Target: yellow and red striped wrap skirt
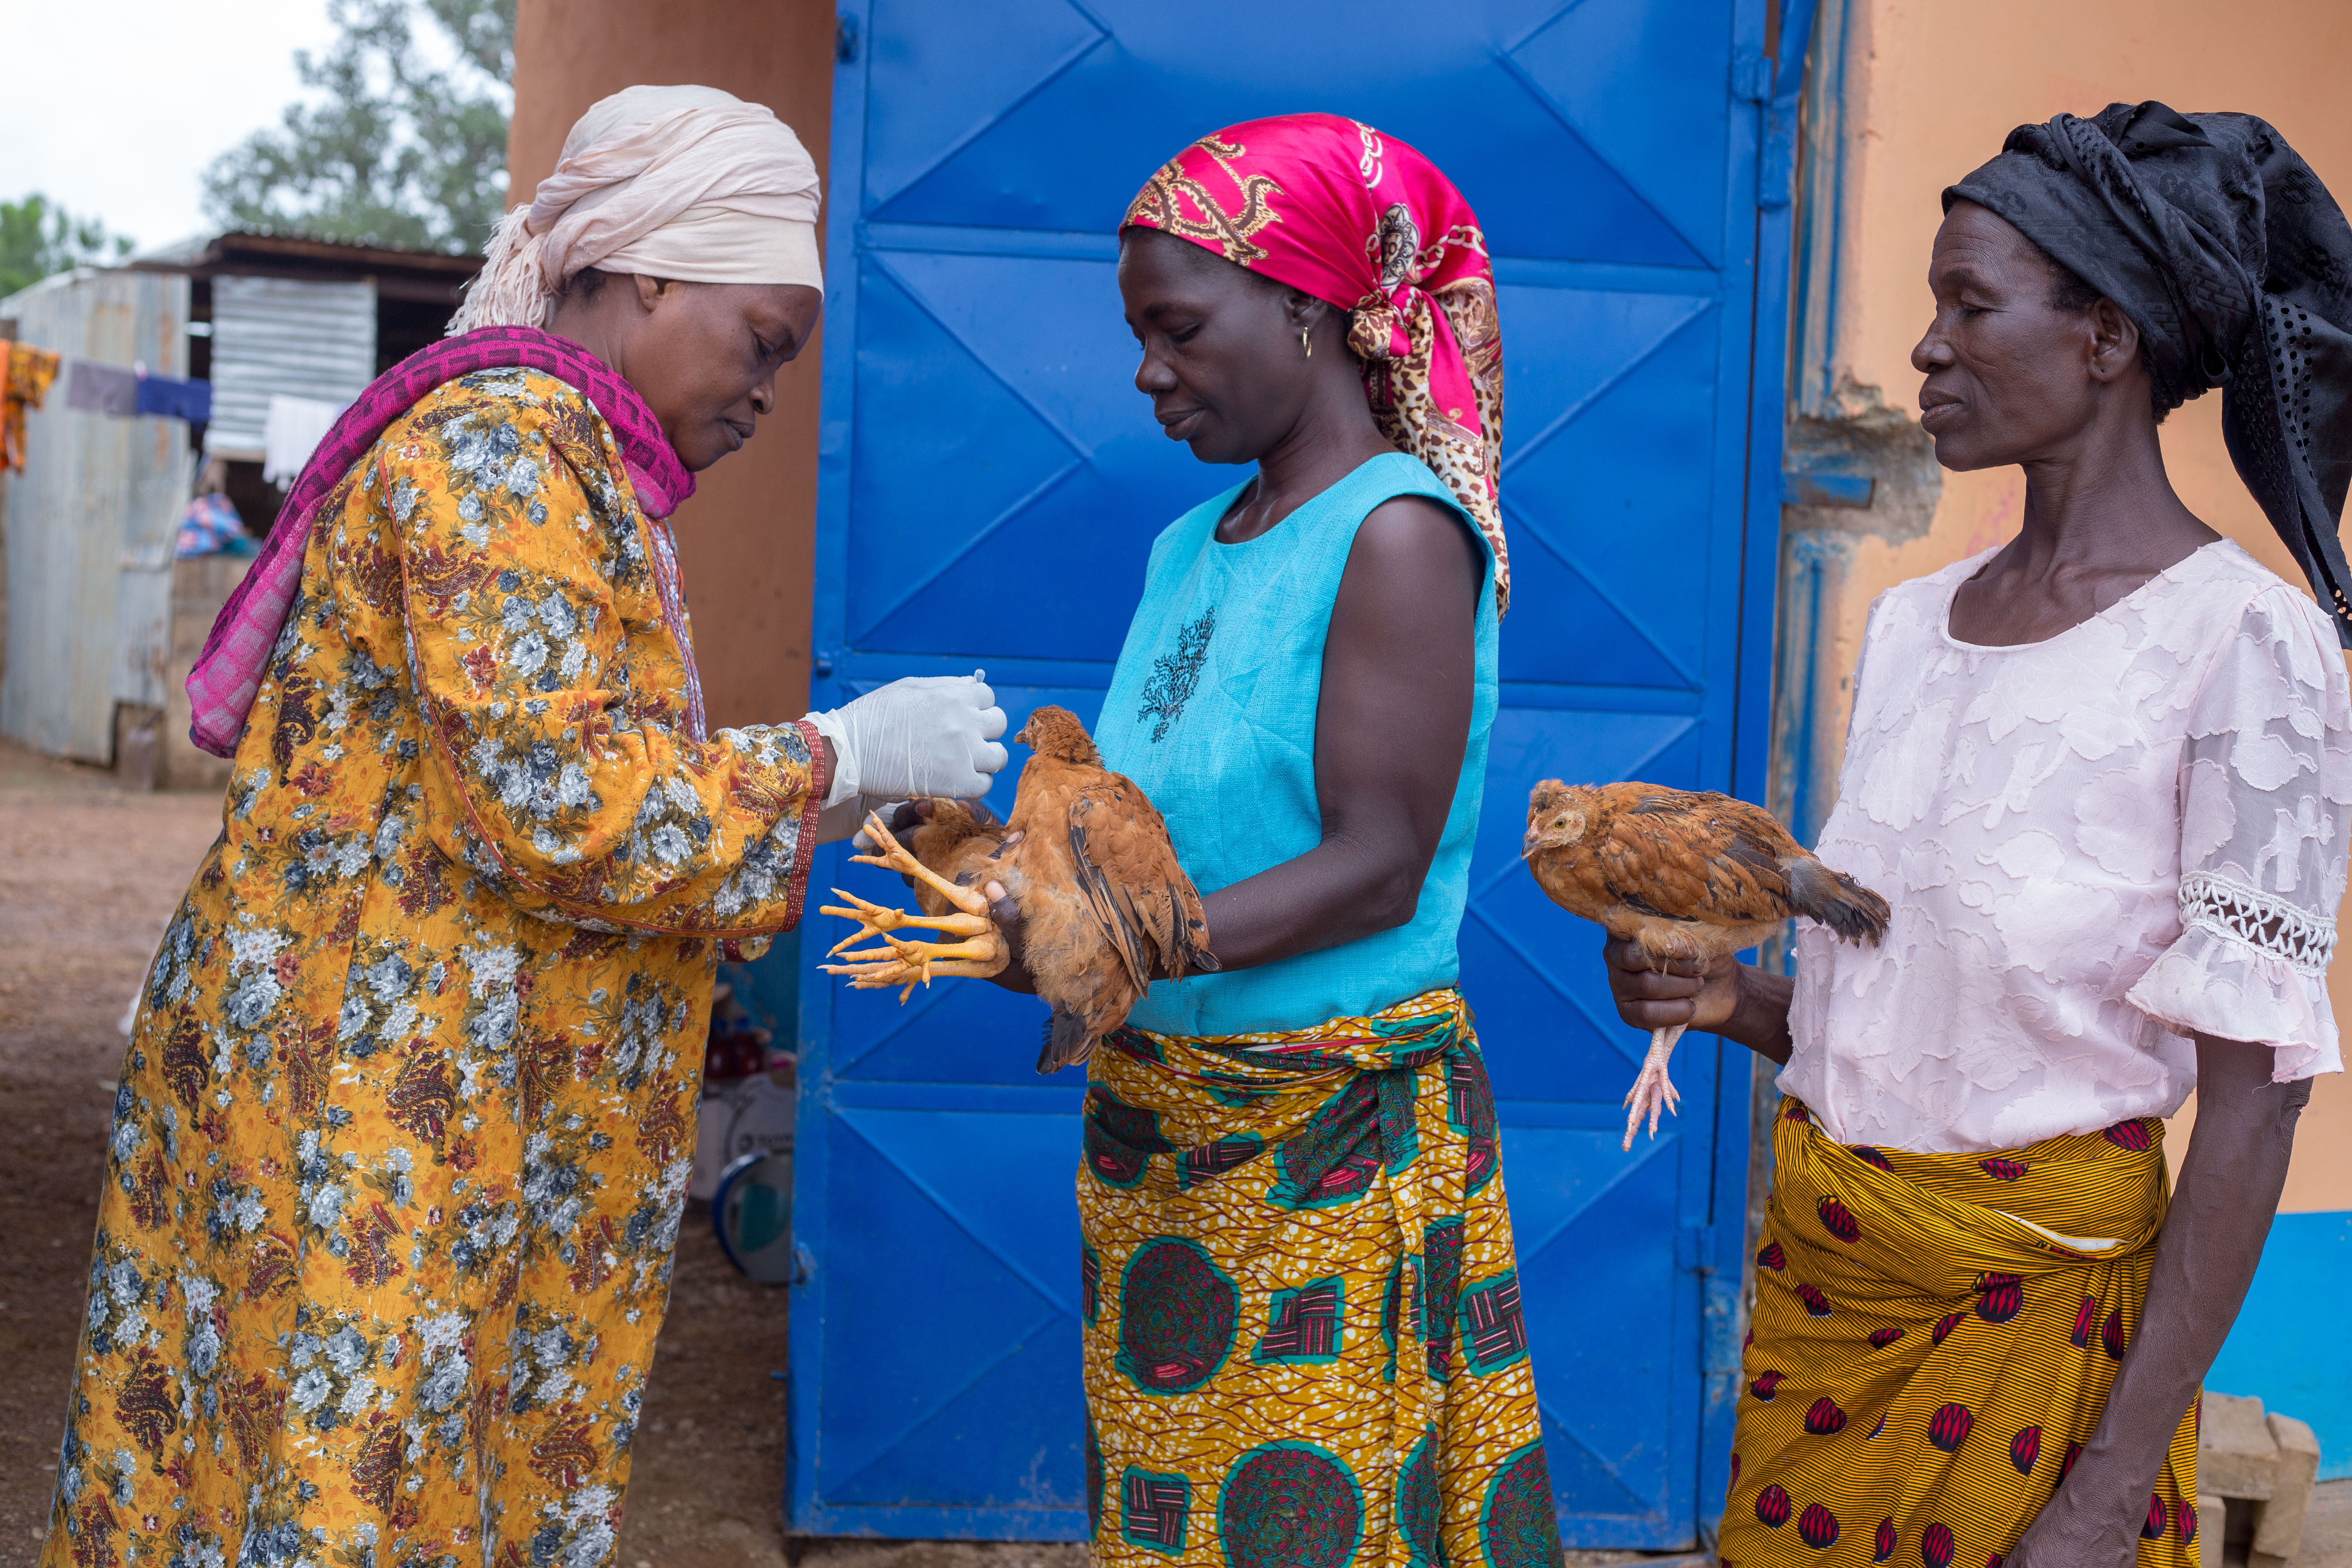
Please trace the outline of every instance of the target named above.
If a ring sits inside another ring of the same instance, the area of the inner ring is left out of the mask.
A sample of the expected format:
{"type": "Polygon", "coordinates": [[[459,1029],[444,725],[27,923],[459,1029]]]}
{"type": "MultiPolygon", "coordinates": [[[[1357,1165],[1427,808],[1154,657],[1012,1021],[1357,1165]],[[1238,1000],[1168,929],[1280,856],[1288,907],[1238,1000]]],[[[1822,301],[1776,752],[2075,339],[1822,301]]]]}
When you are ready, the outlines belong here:
{"type": "MultiPolygon", "coordinates": [[[[2142,1119],[1999,1154],[1922,1153],[1843,1145],[1826,1136],[1800,1100],[1784,1099],[1775,1130],[1775,1183],[1767,1213],[1719,1549],[1726,1568],[1789,1563],[1920,1563],[1926,1568],[1996,1568],[2058,1486],[2093,1431],[2141,1311],[2168,1192],[2160,1121],[2142,1119]]],[[[2148,1504],[2137,1560],[2152,1568],[2196,1564],[2195,1405],[2184,1414],[2148,1504]]]]}
{"type": "Polygon", "coordinates": [[[1286,1032],[1207,1037],[1119,1030],[1098,1044],[1090,1071],[1081,1173],[1083,1364],[1089,1412],[1086,1458],[1095,1562],[1104,1568],[1549,1568],[1561,1561],[1501,1175],[1494,1100],[1463,997],[1451,987],[1413,997],[1380,1013],[1286,1032]]]}

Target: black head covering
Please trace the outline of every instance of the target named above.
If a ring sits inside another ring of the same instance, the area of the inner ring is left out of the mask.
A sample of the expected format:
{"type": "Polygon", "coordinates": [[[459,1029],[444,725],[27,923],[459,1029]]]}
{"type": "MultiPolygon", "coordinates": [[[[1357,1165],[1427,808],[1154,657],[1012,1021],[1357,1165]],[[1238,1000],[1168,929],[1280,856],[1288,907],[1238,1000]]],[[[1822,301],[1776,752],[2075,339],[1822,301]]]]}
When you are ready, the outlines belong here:
{"type": "Polygon", "coordinates": [[[2126,312],[2138,328],[2160,405],[2167,408],[2221,386],[2224,436],[2236,469],[2304,570],[2346,647],[2352,647],[2352,579],[2336,535],[2352,468],[2352,226],[2305,162],[2263,120],[2238,113],[2183,114],[2154,101],[2113,105],[2088,121],[2068,114],[2011,132],[2000,154],[1942,194],[1945,208],[1965,198],[1997,213],[2126,312]]]}

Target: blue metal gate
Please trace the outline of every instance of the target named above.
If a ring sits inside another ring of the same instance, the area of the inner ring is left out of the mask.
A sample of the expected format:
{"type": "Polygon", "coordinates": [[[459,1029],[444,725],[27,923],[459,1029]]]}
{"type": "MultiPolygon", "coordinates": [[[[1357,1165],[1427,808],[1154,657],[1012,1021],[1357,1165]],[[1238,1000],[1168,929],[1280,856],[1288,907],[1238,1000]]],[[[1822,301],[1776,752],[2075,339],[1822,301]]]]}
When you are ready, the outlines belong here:
{"type": "MultiPolygon", "coordinates": [[[[1746,1054],[1693,1038],[1676,1058],[1685,1112],[1653,1143],[1618,1152],[1619,1102],[1646,1042],[1616,1023],[1597,976],[1597,933],[1549,906],[1516,858],[1528,787],[1546,775],[1759,790],[1776,526],[1783,213],[1759,214],[1759,166],[1788,153],[1767,46],[1766,0],[852,0],[843,14],[833,137],[814,702],[828,706],[899,675],[984,666],[1013,722],[1048,700],[1094,718],[1159,528],[1236,474],[1202,467],[1150,421],[1114,281],[1115,225],[1143,178],[1192,136],[1232,121],[1307,108],[1353,115],[1421,148],[1455,180],[1485,222],[1498,276],[1508,384],[1504,499],[1516,575],[1463,964],[1495,1081],[1551,1470],[1570,1544],[1682,1545],[1721,1501],[1748,1146],[1746,1054]]],[[[1080,1076],[1034,1077],[1038,1005],[979,984],[945,983],[913,999],[850,991],[811,970],[803,976],[797,1208],[806,1274],[793,1294],[790,1522],[796,1534],[1076,1539],[1085,1533],[1075,1202],[1080,1076]]],[[[813,879],[897,901],[903,889],[830,850],[813,879]]],[[[802,951],[814,967],[840,923],[815,918],[802,951]]]]}

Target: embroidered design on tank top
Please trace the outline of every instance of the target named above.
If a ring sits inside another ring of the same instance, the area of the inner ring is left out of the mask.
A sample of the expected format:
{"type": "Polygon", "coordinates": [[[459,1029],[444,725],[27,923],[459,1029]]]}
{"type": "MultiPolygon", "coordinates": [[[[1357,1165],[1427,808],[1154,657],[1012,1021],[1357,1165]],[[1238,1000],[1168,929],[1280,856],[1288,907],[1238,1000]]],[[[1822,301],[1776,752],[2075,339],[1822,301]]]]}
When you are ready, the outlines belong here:
{"type": "Polygon", "coordinates": [[[1193,693],[1215,628],[1215,606],[1212,604],[1198,619],[1181,628],[1175,653],[1154,659],[1153,673],[1142,690],[1143,702],[1137,721],[1157,719],[1150,738],[1154,742],[1161,742],[1180,717],[1193,693]]]}

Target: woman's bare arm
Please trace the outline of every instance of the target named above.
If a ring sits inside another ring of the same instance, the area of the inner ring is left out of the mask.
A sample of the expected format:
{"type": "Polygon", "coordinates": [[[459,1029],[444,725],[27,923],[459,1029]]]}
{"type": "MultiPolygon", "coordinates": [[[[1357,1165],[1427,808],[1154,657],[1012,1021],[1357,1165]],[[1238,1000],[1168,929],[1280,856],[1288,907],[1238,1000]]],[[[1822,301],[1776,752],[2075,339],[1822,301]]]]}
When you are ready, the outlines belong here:
{"type": "Polygon", "coordinates": [[[2309,1082],[2273,1083],[2273,1049],[2199,1035],[2197,1114],[2179,1183],[2157,1245],[2148,1295],[2099,1423],[2074,1468],[2008,1557],[2010,1568],[2128,1568],[2137,1562],[2140,1531],[2173,1435],[2234,1322],[2254,1274],[2286,1177],[2296,1121],[2310,1092],[2309,1082]]]}
{"type": "Polygon", "coordinates": [[[1209,896],[1204,902],[1213,949],[1224,971],[1243,969],[1361,939],[1411,921],[1460,777],[1475,695],[1475,614],[1486,570],[1478,546],[1455,514],[1426,500],[1399,497],[1374,510],[1360,525],[1335,600],[1326,643],[1316,734],[1315,774],[1322,823],[1322,841],[1307,852],[1209,896]]]}

